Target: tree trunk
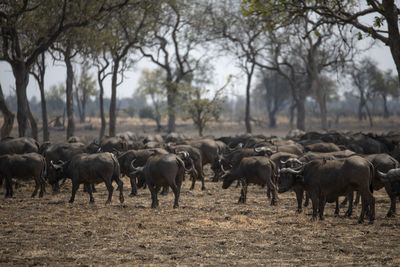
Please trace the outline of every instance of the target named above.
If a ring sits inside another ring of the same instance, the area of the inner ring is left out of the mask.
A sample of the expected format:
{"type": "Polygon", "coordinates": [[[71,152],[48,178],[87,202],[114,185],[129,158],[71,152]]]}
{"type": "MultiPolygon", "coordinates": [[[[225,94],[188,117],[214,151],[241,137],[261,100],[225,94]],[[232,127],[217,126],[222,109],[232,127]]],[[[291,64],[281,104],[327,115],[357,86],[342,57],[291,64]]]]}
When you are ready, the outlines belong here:
{"type": "Polygon", "coordinates": [[[48,121],[47,110],[45,92],[44,84],[45,66],[45,57],[43,53],[40,59],[41,60],[42,70],[40,74],[40,79],[39,86],[41,98],[42,121],[43,137],[43,141],[45,142],[50,140],[50,136],[48,126],[48,121]]]}
{"type": "Polygon", "coordinates": [[[111,90],[111,97],[109,113],[109,136],[113,137],[114,136],[116,135],[116,102],[117,84],[118,72],[120,60],[116,57],[113,61],[114,64],[113,69],[112,77],[111,90]]]}
{"type": "Polygon", "coordinates": [[[390,115],[387,105],[387,99],[386,95],[382,95],[383,100],[384,110],[383,116],[386,120],[387,117],[388,119],[390,115]]]}
{"type": "Polygon", "coordinates": [[[393,1],[382,1],[382,3],[388,31],[389,40],[387,44],[390,48],[391,53],[397,70],[399,82],[400,80],[400,39],[398,11],[396,10],[396,6],[393,1]]]}
{"type": "Polygon", "coordinates": [[[64,58],[67,70],[66,85],[66,98],[67,118],[68,122],[67,129],[67,134],[66,139],[67,139],[74,135],[75,126],[74,123],[74,112],[73,91],[73,81],[74,77],[73,68],[70,56],[70,50],[68,47],[67,50],[65,54],[64,53],[65,58],[64,58]]]}
{"type": "Polygon", "coordinates": [[[28,103],[28,117],[30,122],[31,130],[31,136],[36,140],[38,140],[38,128],[37,123],[31,111],[29,105],[29,101],[28,103]]]}
{"type": "Polygon", "coordinates": [[[365,103],[365,108],[367,112],[367,114],[369,119],[370,127],[373,127],[373,123],[372,114],[370,112],[368,105],[368,103],[365,103]]]}
{"type": "Polygon", "coordinates": [[[105,133],[106,123],[104,112],[104,91],[103,80],[101,77],[101,75],[102,71],[98,71],[98,82],[100,90],[99,97],[100,112],[101,126],[99,136],[99,140],[101,140],[105,133]]]}
{"type": "Polygon", "coordinates": [[[168,131],[169,133],[177,131],[176,130],[176,123],[175,125],[176,117],[176,112],[175,108],[176,102],[176,87],[173,83],[169,82],[168,85],[167,91],[168,91],[167,101],[168,109],[168,131]]]}
{"type": "Polygon", "coordinates": [[[15,116],[8,107],[5,100],[2,89],[1,84],[0,86],[0,109],[3,114],[4,121],[0,131],[0,138],[2,139],[10,135],[11,132],[13,127],[14,119],[15,116]]]}
{"type": "Polygon", "coordinates": [[[245,118],[246,131],[247,133],[251,133],[252,132],[251,125],[250,105],[250,92],[251,86],[252,76],[254,72],[255,64],[253,63],[250,70],[247,74],[246,96],[245,118]]]}
{"type": "Polygon", "coordinates": [[[19,62],[12,65],[12,68],[15,80],[16,85],[17,105],[17,115],[18,127],[19,137],[23,137],[26,136],[28,125],[28,102],[26,92],[27,87],[29,80],[29,70],[24,62],[19,62]]]}
{"type": "Polygon", "coordinates": [[[320,109],[321,122],[321,126],[323,130],[327,130],[328,129],[327,116],[326,98],[325,94],[324,93],[323,95],[318,95],[318,102],[320,109]]]}
{"type": "Polygon", "coordinates": [[[294,113],[296,108],[296,103],[293,103],[290,107],[289,113],[289,117],[290,129],[293,129],[294,115],[295,117],[294,113]]]}
{"type": "Polygon", "coordinates": [[[365,104],[365,101],[363,97],[361,96],[358,107],[358,120],[361,121],[362,121],[363,117],[362,110],[365,104]]]}
{"type": "Polygon", "coordinates": [[[85,123],[86,119],[86,103],[84,100],[81,104],[81,110],[80,123],[85,123]]]}
{"type": "Polygon", "coordinates": [[[277,124],[276,126],[276,116],[275,118],[276,110],[274,109],[270,111],[269,110],[268,116],[269,114],[269,127],[272,128],[276,128],[277,124]]]}

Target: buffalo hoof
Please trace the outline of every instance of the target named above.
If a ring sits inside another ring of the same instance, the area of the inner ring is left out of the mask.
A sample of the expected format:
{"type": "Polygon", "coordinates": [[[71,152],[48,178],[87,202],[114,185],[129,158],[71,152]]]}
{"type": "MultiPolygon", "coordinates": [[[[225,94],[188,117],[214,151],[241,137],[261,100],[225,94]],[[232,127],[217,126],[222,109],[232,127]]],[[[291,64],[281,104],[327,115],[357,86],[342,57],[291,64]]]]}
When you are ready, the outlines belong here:
{"type": "Polygon", "coordinates": [[[362,219],[358,219],[358,223],[361,224],[365,221],[362,219]]]}
{"type": "Polygon", "coordinates": [[[70,198],[69,203],[73,203],[75,201],[71,199],[70,198]]]}
{"type": "Polygon", "coordinates": [[[297,211],[297,213],[302,213],[302,209],[300,208],[298,208],[297,211]]]}
{"type": "Polygon", "coordinates": [[[120,196],[119,201],[120,199],[120,203],[124,203],[124,197],[122,196],[120,196]]]}
{"type": "Polygon", "coordinates": [[[177,204],[173,206],[174,209],[179,207],[179,205],[177,204]]]}
{"type": "Polygon", "coordinates": [[[334,217],[339,217],[339,214],[335,212],[334,215],[334,217]]]}
{"type": "Polygon", "coordinates": [[[212,180],[212,182],[218,182],[219,180],[219,179],[214,177],[212,180]]]}
{"type": "Polygon", "coordinates": [[[391,211],[389,211],[386,216],[386,217],[391,218],[395,217],[395,213],[391,211]]]}
{"type": "Polygon", "coordinates": [[[89,202],[90,204],[94,204],[94,200],[90,200],[89,202]]]}
{"type": "Polygon", "coordinates": [[[203,191],[206,189],[205,186],[202,186],[201,189],[203,191]]]}
{"type": "Polygon", "coordinates": [[[368,223],[368,225],[370,225],[374,224],[374,221],[372,220],[371,219],[368,223]]]}
{"type": "Polygon", "coordinates": [[[194,188],[194,186],[191,186],[189,190],[193,190],[194,188]]]}
{"type": "Polygon", "coordinates": [[[277,200],[276,199],[272,199],[270,205],[272,206],[276,206],[277,204],[277,200]]]}
{"type": "Polygon", "coordinates": [[[106,205],[111,204],[111,201],[109,200],[108,199],[105,203],[106,205]]]}
{"type": "Polygon", "coordinates": [[[134,197],[138,194],[135,193],[131,193],[130,192],[129,197],[134,197]]]}
{"type": "Polygon", "coordinates": [[[311,219],[312,223],[313,222],[317,221],[317,217],[315,216],[314,215],[311,219]]]}
{"type": "Polygon", "coordinates": [[[347,211],[344,216],[347,217],[351,217],[352,213],[353,212],[349,212],[347,211]]]}

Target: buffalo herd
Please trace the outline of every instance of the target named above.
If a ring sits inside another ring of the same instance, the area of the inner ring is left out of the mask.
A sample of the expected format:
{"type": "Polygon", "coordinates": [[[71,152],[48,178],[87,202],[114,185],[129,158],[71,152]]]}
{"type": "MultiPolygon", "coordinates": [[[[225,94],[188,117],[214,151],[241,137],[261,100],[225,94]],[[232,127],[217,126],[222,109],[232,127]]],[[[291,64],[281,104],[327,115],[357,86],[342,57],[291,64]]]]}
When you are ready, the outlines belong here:
{"type": "Polygon", "coordinates": [[[0,140],[0,182],[5,184],[6,192],[5,197],[13,197],[12,179],[23,180],[34,178],[35,188],[31,197],[35,197],[40,188],[39,197],[43,196],[47,182],[56,194],[67,178],[72,180],[72,193],[69,203],[73,202],[79,186],[83,184],[90,197],[90,203],[94,202],[95,184],[104,182],[108,192],[107,204],[111,202],[114,189],[113,182],[118,186],[120,203],[124,202],[122,175],[128,177],[131,185],[131,197],[135,196],[140,188],[149,187],[152,201],[151,207],[155,209],[159,205],[157,195],[162,187],[164,194],[171,188],[174,195],[174,208],[178,207],[181,187],[186,175],[191,179],[190,191],[194,189],[196,180],[201,180],[201,190],[205,189],[205,178],[215,182],[222,181],[222,188],[226,189],[235,181],[242,187],[238,203],[246,203],[248,184],[256,184],[267,188],[267,197],[271,199],[271,205],[278,205],[278,193],[283,193],[290,190],[295,192],[298,212],[312,200],[312,219],[323,219],[325,202],[336,202],[335,214],[339,214],[339,207],[349,204],[345,216],[350,216],[352,212],[354,193],[356,191],[356,202],[361,198],[361,213],[358,221],[362,223],[366,214],[369,219],[369,223],[373,223],[375,216],[375,200],[373,192],[384,187],[390,199],[390,206],[387,217],[395,216],[396,208],[396,200],[400,195],[400,132],[391,132],[383,134],[340,132],[335,131],[323,132],[307,132],[291,131],[284,139],[273,136],[254,135],[226,136],[215,138],[190,139],[180,134],[154,135],[140,137],[131,132],[125,132],[113,137],[104,137],[99,141],[85,142],[85,138],[71,137],[64,143],[45,142],[41,144],[29,137],[16,138],[8,137],[0,140]],[[203,167],[208,164],[212,171],[212,177],[205,177],[203,167]],[[339,206],[338,196],[346,196],[345,201],[339,206]]]}

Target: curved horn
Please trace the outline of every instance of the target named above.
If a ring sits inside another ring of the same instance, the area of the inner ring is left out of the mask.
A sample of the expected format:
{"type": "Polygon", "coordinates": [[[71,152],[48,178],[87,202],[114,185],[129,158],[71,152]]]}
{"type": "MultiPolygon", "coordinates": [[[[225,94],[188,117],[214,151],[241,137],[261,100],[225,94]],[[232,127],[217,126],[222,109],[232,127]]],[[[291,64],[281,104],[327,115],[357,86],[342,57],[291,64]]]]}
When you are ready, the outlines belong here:
{"type": "Polygon", "coordinates": [[[136,160],[137,159],[133,159],[131,162],[131,168],[135,170],[136,170],[136,166],[135,168],[133,164],[136,160]]]}
{"type": "Polygon", "coordinates": [[[53,160],[52,159],[50,162],[50,164],[53,168],[57,168],[56,167],[54,164],[53,160]]]}
{"type": "Polygon", "coordinates": [[[178,151],[177,154],[180,154],[184,157],[182,158],[186,158],[185,159],[190,157],[189,153],[186,151],[178,151]]]}
{"type": "Polygon", "coordinates": [[[280,169],[280,173],[285,173],[300,174],[303,170],[303,165],[302,167],[297,170],[296,170],[289,168],[284,168],[280,169]]]}

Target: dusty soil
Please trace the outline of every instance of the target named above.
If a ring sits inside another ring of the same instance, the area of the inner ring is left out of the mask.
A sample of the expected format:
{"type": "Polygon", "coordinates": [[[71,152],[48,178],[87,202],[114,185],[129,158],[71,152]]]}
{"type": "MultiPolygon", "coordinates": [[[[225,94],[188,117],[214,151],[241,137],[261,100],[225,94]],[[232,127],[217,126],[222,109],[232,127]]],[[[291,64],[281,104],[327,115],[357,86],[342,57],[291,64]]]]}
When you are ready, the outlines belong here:
{"type": "MultiPolygon", "coordinates": [[[[160,208],[150,209],[151,200],[148,189],[140,190],[137,197],[128,198],[129,182],[124,177],[126,202],[121,205],[115,191],[111,205],[105,205],[107,193],[104,184],[97,185],[98,191],[95,195],[95,204],[89,204],[89,196],[80,189],[73,204],[68,203],[71,190],[70,182],[64,185],[60,194],[54,195],[48,192],[42,199],[33,199],[29,196],[33,190],[33,183],[24,183],[15,193],[15,197],[10,199],[0,198],[0,265],[136,265],[140,264],[169,265],[309,265],[399,265],[400,237],[400,218],[384,218],[390,203],[383,190],[375,192],[377,217],[374,225],[360,224],[356,222],[361,208],[357,207],[352,218],[343,218],[343,209],[339,217],[333,217],[334,208],[333,204],[327,204],[325,221],[310,222],[311,209],[307,208],[301,215],[295,212],[296,203],[293,191],[279,196],[278,206],[271,206],[266,196],[266,190],[257,186],[249,187],[248,200],[246,204],[236,204],[241,190],[233,186],[224,191],[219,183],[213,183],[207,179],[206,190],[201,192],[199,182],[193,191],[189,190],[190,183],[187,179],[183,184],[179,208],[173,209],[173,195],[159,196],[160,208]]],[[[210,178],[211,172],[207,167],[206,172],[210,178]]]]}
{"type": "MultiPolygon", "coordinates": [[[[89,196],[80,189],[73,204],[68,203],[71,192],[71,186],[69,181],[62,187],[60,195],[51,195],[51,188],[47,185],[47,192],[42,199],[32,199],[33,182],[23,182],[12,199],[3,199],[4,189],[0,188],[0,266],[32,265],[161,265],[304,265],[400,265],[400,217],[384,218],[390,203],[383,189],[374,193],[376,200],[376,222],[372,225],[356,223],[361,208],[357,206],[351,218],[343,218],[343,209],[338,217],[333,216],[334,204],[327,204],[325,221],[310,222],[311,209],[307,207],[301,215],[296,213],[296,200],[293,192],[288,192],[279,196],[278,206],[270,206],[265,189],[250,185],[247,204],[236,204],[241,190],[233,186],[226,190],[221,189],[221,183],[212,183],[210,169],[206,166],[206,190],[201,192],[199,181],[193,191],[189,190],[190,182],[186,180],[182,188],[179,208],[173,209],[173,195],[160,196],[160,208],[150,209],[151,200],[148,189],[140,190],[135,198],[128,197],[130,183],[124,177],[126,202],[120,205],[116,191],[111,205],[105,205],[107,194],[104,184],[97,185],[98,192],[94,194],[96,204],[89,204],[89,196]]],[[[244,133],[244,125],[215,123],[204,133],[216,136],[244,133]]],[[[372,128],[365,124],[356,126],[352,120],[339,129],[348,130],[379,131],[397,129],[400,119],[396,119],[372,128]]],[[[152,133],[155,127],[144,122],[132,122],[119,120],[118,131],[130,130],[141,134],[152,133]]],[[[254,133],[284,136],[290,128],[286,125],[280,125],[272,131],[265,126],[254,127],[254,133]]],[[[87,136],[88,140],[97,136],[99,127],[83,132],[84,126],[78,124],[76,134],[87,136]]],[[[187,125],[178,125],[177,130],[196,137],[195,128],[187,125]]],[[[51,131],[52,141],[65,140],[65,132],[51,131]]]]}

